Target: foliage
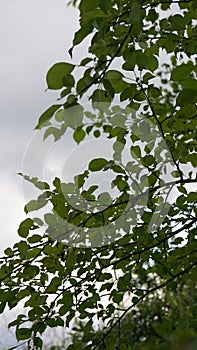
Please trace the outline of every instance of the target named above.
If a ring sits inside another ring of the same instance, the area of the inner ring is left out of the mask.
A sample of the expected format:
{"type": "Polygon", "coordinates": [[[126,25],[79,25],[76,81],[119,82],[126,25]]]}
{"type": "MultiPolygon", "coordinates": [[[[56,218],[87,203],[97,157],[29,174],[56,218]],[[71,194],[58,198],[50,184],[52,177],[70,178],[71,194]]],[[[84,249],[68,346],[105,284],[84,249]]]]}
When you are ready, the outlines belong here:
{"type": "Polygon", "coordinates": [[[140,0],[81,0],[79,4],[80,18],[80,28],[75,34],[72,47],[69,51],[72,58],[76,46],[88,37],[90,41],[87,57],[83,57],[79,64],[60,62],[52,66],[47,74],[48,89],[60,90],[60,102],[50,107],[40,117],[36,128],[44,130],[44,139],[53,134],[55,141],[66,136],[66,131],[72,131],[73,139],[79,144],[105,136],[112,144],[112,158],[92,158],[83,174],[76,174],[73,183],[64,183],[56,177],[51,185],[25,175],[25,179],[33,183],[41,192],[38,198],[26,203],[25,212],[30,214],[20,225],[18,232],[21,240],[5,250],[5,256],[1,259],[0,278],[1,282],[0,311],[4,311],[6,304],[11,310],[22,300],[28,313],[20,314],[8,327],[15,326],[18,341],[27,341],[27,349],[43,349],[42,335],[47,328],[61,326],[68,329],[76,319],[76,336],[68,349],[169,349],[183,346],[197,335],[196,312],[193,306],[196,302],[197,203],[196,183],[197,149],[197,85],[196,81],[197,69],[196,59],[197,41],[196,21],[197,17],[197,4],[195,0],[174,1],[140,0]],[[113,197],[111,190],[101,192],[97,183],[87,187],[87,180],[96,172],[111,173],[111,187],[116,190],[117,196],[113,197]],[[44,214],[44,219],[32,217],[30,212],[43,208],[49,202],[53,210],[44,214]],[[130,149],[130,159],[125,160],[124,151],[130,149]],[[172,200],[169,195],[172,189],[177,189],[172,200]],[[102,331],[95,330],[102,326],[102,331]]]}
{"type": "MultiPolygon", "coordinates": [[[[171,349],[183,350],[186,349],[196,349],[197,339],[194,335],[197,331],[196,312],[196,298],[195,283],[192,282],[188,285],[180,284],[176,291],[172,290],[166,290],[161,296],[161,293],[155,294],[140,303],[137,308],[123,318],[120,323],[118,323],[112,331],[110,336],[106,340],[106,349],[110,348],[111,339],[113,339],[116,344],[116,348],[125,349],[149,349],[154,345],[154,349],[158,350],[171,349]]],[[[98,349],[103,349],[103,344],[99,345],[98,349]]],[[[101,329],[99,336],[102,338],[103,334],[101,329]]]]}

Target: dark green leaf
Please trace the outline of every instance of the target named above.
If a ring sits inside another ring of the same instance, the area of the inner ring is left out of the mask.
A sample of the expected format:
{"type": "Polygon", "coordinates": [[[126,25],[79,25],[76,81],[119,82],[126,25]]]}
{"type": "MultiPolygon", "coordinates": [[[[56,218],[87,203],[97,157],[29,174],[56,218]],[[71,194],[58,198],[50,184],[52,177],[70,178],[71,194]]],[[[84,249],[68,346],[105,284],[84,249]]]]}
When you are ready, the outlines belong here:
{"type": "Polygon", "coordinates": [[[29,218],[26,219],[22,222],[21,223],[19,227],[18,232],[19,236],[24,237],[22,238],[26,238],[28,235],[30,230],[33,225],[33,220],[29,218]]]}
{"type": "Polygon", "coordinates": [[[28,328],[19,328],[17,329],[16,330],[16,334],[17,340],[21,340],[28,339],[31,337],[32,330],[28,328]]]}
{"type": "Polygon", "coordinates": [[[66,80],[66,76],[71,74],[70,73],[74,70],[74,65],[69,63],[63,62],[59,62],[61,63],[57,63],[52,66],[47,73],[46,79],[47,83],[49,89],[53,89],[54,90],[62,88],[64,85],[64,77],[66,80]]]}
{"type": "Polygon", "coordinates": [[[52,106],[45,111],[40,117],[37,125],[35,128],[36,129],[40,129],[45,126],[45,123],[49,121],[53,116],[56,111],[62,106],[60,105],[54,105],[52,106]]]}
{"type": "Polygon", "coordinates": [[[106,159],[102,158],[96,158],[98,159],[93,159],[89,164],[89,170],[90,170],[94,172],[95,171],[99,171],[101,170],[107,165],[108,161],[106,159]]]}

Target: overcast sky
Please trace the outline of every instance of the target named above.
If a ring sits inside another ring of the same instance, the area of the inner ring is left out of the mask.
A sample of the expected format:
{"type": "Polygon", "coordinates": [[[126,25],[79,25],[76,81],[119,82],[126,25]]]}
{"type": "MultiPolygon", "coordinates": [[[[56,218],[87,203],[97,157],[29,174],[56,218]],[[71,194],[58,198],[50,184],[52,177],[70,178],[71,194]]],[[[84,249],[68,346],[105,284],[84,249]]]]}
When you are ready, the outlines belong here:
{"type": "Polygon", "coordinates": [[[33,137],[35,142],[35,134],[33,130],[37,122],[39,115],[47,108],[56,101],[57,94],[50,92],[45,92],[46,87],[45,78],[47,71],[53,63],[60,61],[67,61],[69,57],[66,51],[70,48],[73,38],[73,34],[78,27],[78,10],[70,6],[67,8],[67,0],[0,0],[0,80],[0,117],[1,121],[0,138],[1,145],[0,152],[0,162],[1,166],[0,179],[0,212],[1,252],[8,245],[14,242],[17,237],[17,227],[24,215],[23,210],[24,204],[23,191],[21,188],[21,179],[15,174],[21,170],[23,158],[27,153],[29,140],[33,137]]]}
{"type": "MultiPolygon", "coordinates": [[[[22,163],[25,155],[27,156],[29,140],[35,141],[37,137],[33,131],[39,116],[43,111],[56,101],[57,93],[45,92],[46,86],[45,79],[46,73],[51,65],[59,61],[67,61],[69,57],[67,51],[71,46],[73,34],[78,27],[78,10],[71,6],[67,7],[68,0],[0,0],[0,118],[1,122],[0,135],[1,146],[0,151],[0,227],[1,239],[0,250],[1,254],[6,247],[13,244],[17,239],[17,229],[20,222],[25,216],[23,209],[25,202],[21,180],[16,174],[22,170],[22,163]]],[[[7,323],[2,316],[0,320],[0,329],[7,323]]],[[[5,344],[5,340],[1,336],[0,347],[5,344]]],[[[5,335],[10,346],[13,341],[5,335]]]]}

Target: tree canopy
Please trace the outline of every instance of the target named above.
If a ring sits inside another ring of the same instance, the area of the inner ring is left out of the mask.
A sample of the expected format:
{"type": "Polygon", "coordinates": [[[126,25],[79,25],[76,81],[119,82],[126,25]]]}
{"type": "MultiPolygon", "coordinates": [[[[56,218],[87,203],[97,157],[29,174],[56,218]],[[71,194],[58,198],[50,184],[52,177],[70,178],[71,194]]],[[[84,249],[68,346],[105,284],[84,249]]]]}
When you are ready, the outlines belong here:
{"type": "Polygon", "coordinates": [[[191,349],[196,348],[197,324],[196,306],[197,250],[197,177],[196,173],[197,159],[197,27],[197,2],[193,0],[107,0],[82,0],[69,2],[80,10],[80,29],[74,34],[73,44],[69,51],[71,62],[57,62],[49,69],[46,79],[48,89],[59,91],[58,102],[50,107],[40,116],[36,128],[44,132],[44,138],[53,137],[55,142],[71,133],[79,148],[86,142],[102,139],[108,140],[112,156],[93,157],[82,173],[76,174],[72,182],[66,183],[56,177],[52,183],[21,173],[24,178],[40,190],[40,195],[25,205],[26,218],[18,229],[19,241],[5,250],[5,256],[0,259],[0,313],[8,306],[11,310],[22,302],[25,310],[8,327],[14,327],[18,341],[25,342],[27,349],[44,349],[43,336],[47,328],[62,326],[67,332],[75,323],[74,334],[68,349],[107,349],[134,350],[191,349]],[[102,192],[99,184],[92,180],[95,173],[105,178],[106,174],[110,175],[111,187],[102,192]],[[82,57],[80,62],[75,63],[75,47],[88,44],[87,57],[82,57]]]}

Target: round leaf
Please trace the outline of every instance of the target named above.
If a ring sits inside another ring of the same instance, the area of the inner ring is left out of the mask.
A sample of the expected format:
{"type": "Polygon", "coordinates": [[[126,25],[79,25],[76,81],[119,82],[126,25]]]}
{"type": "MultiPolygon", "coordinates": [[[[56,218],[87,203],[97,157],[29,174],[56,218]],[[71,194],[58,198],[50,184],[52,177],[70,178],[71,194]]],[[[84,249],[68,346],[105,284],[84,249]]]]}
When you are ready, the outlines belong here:
{"type": "Polygon", "coordinates": [[[60,89],[64,86],[64,80],[65,76],[70,74],[74,68],[74,65],[73,65],[69,63],[61,62],[53,65],[49,70],[46,77],[48,88],[53,90],[60,89]]]}

